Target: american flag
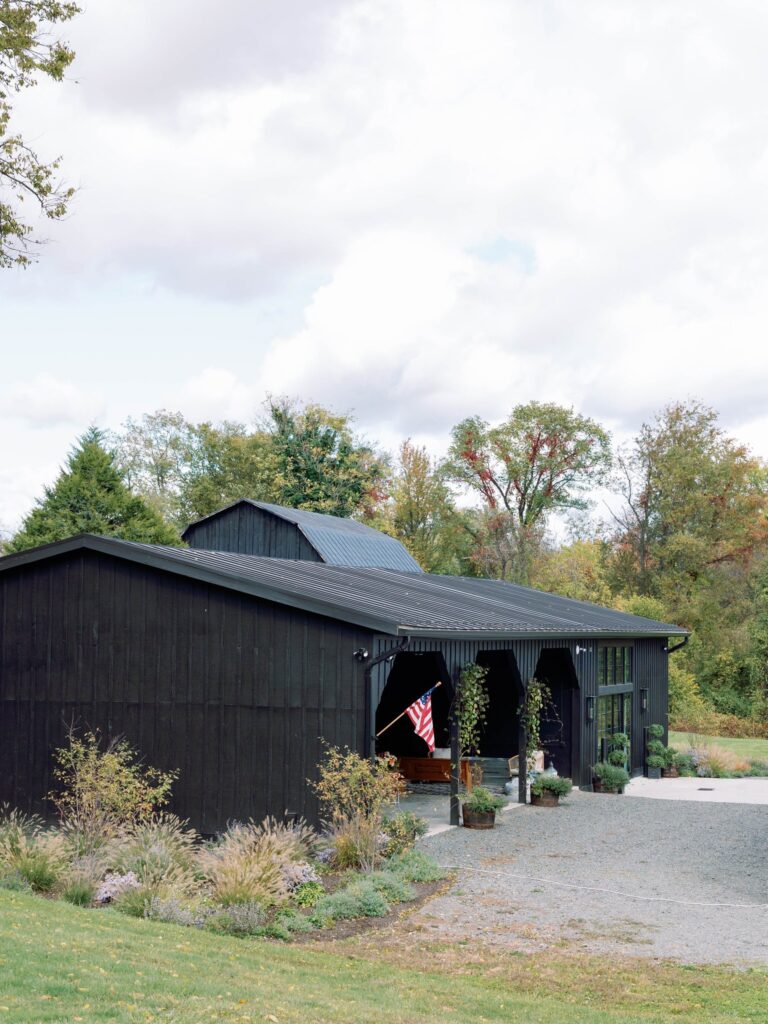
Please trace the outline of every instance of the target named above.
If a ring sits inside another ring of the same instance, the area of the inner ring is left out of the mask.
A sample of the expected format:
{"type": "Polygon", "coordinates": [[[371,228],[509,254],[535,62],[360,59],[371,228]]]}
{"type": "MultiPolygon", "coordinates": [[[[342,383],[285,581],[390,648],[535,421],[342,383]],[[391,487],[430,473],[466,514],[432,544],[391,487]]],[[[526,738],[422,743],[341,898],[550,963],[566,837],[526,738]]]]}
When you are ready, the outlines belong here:
{"type": "Polygon", "coordinates": [[[432,702],[431,695],[436,687],[432,688],[416,700],[405,711],[413,723],[416,734],[426,742],[430,752],[435,750],[435,740],[432,713],[432,702]]]}

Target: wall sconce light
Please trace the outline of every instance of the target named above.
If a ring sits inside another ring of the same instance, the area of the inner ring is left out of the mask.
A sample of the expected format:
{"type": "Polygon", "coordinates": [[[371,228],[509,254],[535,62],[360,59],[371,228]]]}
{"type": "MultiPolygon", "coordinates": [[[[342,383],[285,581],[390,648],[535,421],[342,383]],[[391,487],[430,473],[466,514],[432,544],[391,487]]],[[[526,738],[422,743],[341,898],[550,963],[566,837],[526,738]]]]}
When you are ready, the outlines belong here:
{"type": "Polygon", "coordinates": [[[593,722],[595,718],[595,696],[586,696],[586,721],[589,723],[593,722]]]}
{"type": "Polygon", "coordinates": [[[648,705],[648,694],[649,692],[647,688],[640,688],[640,708],[642,712],[647,711],[648,705]]]}
{"type": "Polygon", "coordinates": [[[353,658],[360,663],[365,663],[370,657],[369,653],[367,649],[361,647],[353,652],[353,658]]]}

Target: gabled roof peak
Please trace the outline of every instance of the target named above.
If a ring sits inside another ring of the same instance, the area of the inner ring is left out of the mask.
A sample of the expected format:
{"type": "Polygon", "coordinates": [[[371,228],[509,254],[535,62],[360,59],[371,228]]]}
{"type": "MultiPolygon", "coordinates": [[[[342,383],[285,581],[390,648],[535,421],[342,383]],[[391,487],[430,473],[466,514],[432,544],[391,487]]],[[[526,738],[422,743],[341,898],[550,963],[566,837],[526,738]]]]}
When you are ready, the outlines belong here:
{"type": "MultiPolygon", "coordinates": [[[[219,517],[230,515],[243,508],[250,508],[293,524],[315,552],[320,560],[327,564],[390,569],[421,574],[421,567],[398,540],[374,528],[352,519],[301,509],[292,508],[246,498],[241,499],[189,525],[181,536],[195,546],[194,537],[198,530],[219,517]]],[[[252,555],[274,557],[273,552],[251,550],[252,555]]],[[[210,546],[204,539],[203,546],[210,546]]]]}

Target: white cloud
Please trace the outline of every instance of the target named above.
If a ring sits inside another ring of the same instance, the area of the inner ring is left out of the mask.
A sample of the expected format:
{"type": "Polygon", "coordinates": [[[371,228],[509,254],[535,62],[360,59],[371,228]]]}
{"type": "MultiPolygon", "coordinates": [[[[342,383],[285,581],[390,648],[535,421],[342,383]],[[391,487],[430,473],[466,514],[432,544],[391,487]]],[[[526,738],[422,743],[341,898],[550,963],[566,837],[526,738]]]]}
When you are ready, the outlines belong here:
{"type": "MultiPolygon", "coordinates": [[[[725,424],[767,454],[768,318],[768,124],[765,117],[764,5],[756,0],[670,0],[664,5],[608,0],[476,0],[342,0],[329,3],[226,0],[204,15],[177,0],[134,0],[129,9],[99,0],[72,24],[80,84],[42,85],[18,100],[19,121],[45,155],[63,152],[65,173],[83,186],[68,222],[45,227],[54,241],[33,273],[0,278],[0,291],[26,296],[33,311],[42,295],[81,305],[81,366],[110,329],[90,314],[89,297],[117,293],[138,280],[147,299],[162,295],[166,312],[154,325],[156,349],[178,346],[182,373],[147,367],[147,406],[181,404],[188,416],[252,418],[265,392],[292,394],[353,410],[369,436],[390,442],[407,433],[440,445],[450,424],[475,411],[493,419],[531,397],[571,403],[625,434],[669,400],[695,394],[722,411],[725,424]],[[226,329],[212,333],[209,352],[188,354],[190,302],[227,310],[226,329]]],[[[106,384],[111,418],[120,423],[114,384],[106,384]]],[[[154,330],[151,314],[142,321],[143,342],[154,330]]],[[[129,411],[142,408],[138,387],[129,411]]]]}
{"type": "Polygon", "coordinates": [[[101,394],[83,391],[69,381],[59,379],[48,374],[39,374],[30,380],[16,382],[0,395],[0,415],[16,418],[33,428],[49,428],[72,424],[87,424],[97,419],[104,412],[104,400],[101,394]]]}
{"type": "Polygon", "coordinates": [[[242,383],[234,373],[222,368],[208,367],[182,384],[181,403],[187,416],[193,419],[216,421],[228,419],[250,422],[254,419],[260,399],[252,388],[242,383]]]}

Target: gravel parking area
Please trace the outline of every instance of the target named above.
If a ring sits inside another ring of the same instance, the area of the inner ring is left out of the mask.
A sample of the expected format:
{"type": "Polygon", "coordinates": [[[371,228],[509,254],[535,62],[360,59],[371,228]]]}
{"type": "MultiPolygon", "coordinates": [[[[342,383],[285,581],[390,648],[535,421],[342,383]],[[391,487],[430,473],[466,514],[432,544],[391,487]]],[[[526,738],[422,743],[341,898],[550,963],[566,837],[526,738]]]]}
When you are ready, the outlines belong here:
{"type": "Polygon", "coordinates": [[[676,959],[692,963],[768,963],[768,807],[745,804],[711,804],[576,793],[558,808],[511,807],[500,816],[496,829],[484,832],[458,828],[424,839],[420,845],[443,865],[460,869],[456,887],[413,915],[409,927],[455,940],[459,937],[531,952],[566,945],[585,951],[676,959]],[[695,904],[729,904],[738,906],[703,906],[695,904]]]}

